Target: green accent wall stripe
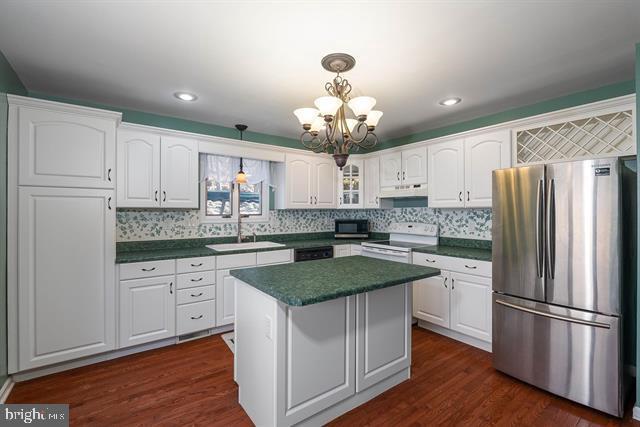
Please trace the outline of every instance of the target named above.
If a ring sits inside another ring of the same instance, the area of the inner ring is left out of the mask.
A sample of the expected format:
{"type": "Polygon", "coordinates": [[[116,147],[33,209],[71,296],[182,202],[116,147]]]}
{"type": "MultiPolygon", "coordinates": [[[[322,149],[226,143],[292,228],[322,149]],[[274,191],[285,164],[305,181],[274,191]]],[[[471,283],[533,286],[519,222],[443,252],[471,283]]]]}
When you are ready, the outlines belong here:
{"type": "MultiPolygon", "coordinates": [[[[144,112],[106,105],[83,100],[70,99],[36,92],[29,92],[30,97],[96,108],[113,111],[121,112],[123,116],[122,120],[125,122],[207,135],[234,139],[238,139],[239,135],[238,131],[234,128],[230,128],[218,125],[144,112]]],[[[244,133],[244,139],[247,141],[283,147],[296,148],[303,148],[298,140],[295,139],[248,131],[244,133]]]]}
{"type": "Polygon", "coordinates": [[[23,95],[27,95],[27,90],[10,64],[2,52],[0,50],[0,92],[2,92],[23,95]]]}
{"type": "Polygon", "coordinates": [[[636,82],[629,80],[556,98],[525,106],[512,109],[447,126],[432,129],[382,142],[376,147],[375,151],[459,133],[475,129],[507,122],[550,112],[635,93],[636,82]]]}

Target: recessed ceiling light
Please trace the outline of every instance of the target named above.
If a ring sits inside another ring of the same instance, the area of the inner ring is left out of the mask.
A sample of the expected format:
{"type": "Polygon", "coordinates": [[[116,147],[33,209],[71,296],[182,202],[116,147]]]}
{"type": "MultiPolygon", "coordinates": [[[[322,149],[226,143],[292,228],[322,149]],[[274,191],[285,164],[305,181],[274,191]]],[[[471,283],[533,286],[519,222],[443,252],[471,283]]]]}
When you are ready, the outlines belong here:
{"type": "Polygon", "coordinates": [[[184,92],[177,92],[173,95],[177,98],[183,101],[194,101],[198,98],[195,94],[184,92]]]}
{"type": "Polygon", "coordinates": [[[453,97],[451,98],[447,98],[440,101],[439,104],[445,106],[452,106],[457,104],[461,102],[462,100],[461,98],[457,97],[453,97]]]}

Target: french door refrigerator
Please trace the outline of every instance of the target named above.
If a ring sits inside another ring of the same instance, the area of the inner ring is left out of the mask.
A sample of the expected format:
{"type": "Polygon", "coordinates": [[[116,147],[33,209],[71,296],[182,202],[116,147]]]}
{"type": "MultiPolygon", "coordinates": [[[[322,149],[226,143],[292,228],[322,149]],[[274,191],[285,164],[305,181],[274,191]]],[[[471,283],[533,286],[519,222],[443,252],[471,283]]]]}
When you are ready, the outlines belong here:
{"type": "Polygon", "coordinates": [[[548,391],[613,415],[622,416],[623,408],[621,277],[621,191],[620,164],[617,159],[603,159],[528,166],[493,171],[493,232],[493,364],[496,369],[548,391]]]}

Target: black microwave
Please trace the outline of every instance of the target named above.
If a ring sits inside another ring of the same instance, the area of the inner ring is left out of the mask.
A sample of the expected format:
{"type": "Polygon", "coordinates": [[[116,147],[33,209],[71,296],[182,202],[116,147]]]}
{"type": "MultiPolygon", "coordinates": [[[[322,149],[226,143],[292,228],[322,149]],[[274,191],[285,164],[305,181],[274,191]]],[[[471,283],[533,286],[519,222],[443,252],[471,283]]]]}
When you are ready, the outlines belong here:
{"type": "Polygon", "coordinates": [[[344,238],[345,239],[362,238],[364,239],[369,238],[369,230],[370,228],[368,219],[335,219],[335,238],[338,239],[344,238]]]}

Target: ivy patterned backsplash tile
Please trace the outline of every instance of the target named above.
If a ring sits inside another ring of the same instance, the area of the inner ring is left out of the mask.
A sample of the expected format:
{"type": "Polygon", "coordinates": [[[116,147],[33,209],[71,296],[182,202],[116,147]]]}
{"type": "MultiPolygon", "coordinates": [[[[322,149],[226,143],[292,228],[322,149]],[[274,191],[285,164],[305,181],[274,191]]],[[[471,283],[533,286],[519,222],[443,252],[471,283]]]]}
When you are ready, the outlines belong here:
{"type": "MultiPolygon", "coordinates": [[[[438,223],[441,237],[465,238],[487,240],[491,240],[491,209],[433,209],[424,207],[408,208],[349,210],[283,210],[269,211],[269,222],[257,223],[243,223],[243,233],[272,234],[318,232],[333,231],[335,218],[368,218],[372,224],[372,232],[388,232],[390,224],[394,222],[407,222],[438,223]]],[[[224,223],[218,224],[200,223],[200,210],[169,210],[119,209],[117,213],[117,241],[122,242],[129,241],[195,238],[231,236],[235,235],[237,225],[233,223],[224,223]]]]}

